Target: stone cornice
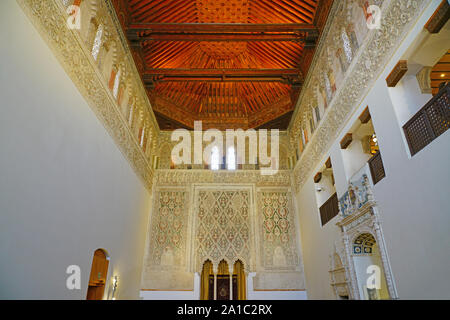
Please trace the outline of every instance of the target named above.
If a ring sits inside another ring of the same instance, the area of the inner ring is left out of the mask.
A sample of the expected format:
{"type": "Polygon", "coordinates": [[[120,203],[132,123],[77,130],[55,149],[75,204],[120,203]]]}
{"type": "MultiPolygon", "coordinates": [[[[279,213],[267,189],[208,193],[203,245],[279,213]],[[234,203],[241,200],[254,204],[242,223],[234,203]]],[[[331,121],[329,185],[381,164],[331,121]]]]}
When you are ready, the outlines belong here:
{"type": "MultiPolygon", "coordinates": [[[[353,113],[386,66],[394,51],[410,29],[411,24],[419,17],[425,7],[430,1],[426,0],[385,0],[382,9],[381,29],[372,30],[367,37],[364,45],[360,49],[346,74],[343,86],[339,88],[331,102],[325,115],[299,159],[294,170],[294,185],[298,191],[301,186],[337,137],[343,126],[353,113]]],[[[301,97],[297,113],[297,117],[293,119],[289,131],[292,141],[299,135],[295,130],[297,122],[301,121],[300,112],[308,106],[309,102],[301,97]]],[[[321,65],[314,65],[309,74],[320,71],[321,65]]],[[[306,82],[308,87],[314,84],[306,82]]]]}
{"type": "MultiPolygon", "coordinates": [[[[67,17],[60,0],[16,0],[49,47],[63,68],[80,92],[132,167],[147,189],[151,190],[153,174],[153,170],[146,156],[123,116],[116,101],[106,86],[98,69],[90,53],[86,48],[78,32],[65,27],[67,17]]],[[[118,50],[125,52],[124,48],[119,46],[118,50]]]]}

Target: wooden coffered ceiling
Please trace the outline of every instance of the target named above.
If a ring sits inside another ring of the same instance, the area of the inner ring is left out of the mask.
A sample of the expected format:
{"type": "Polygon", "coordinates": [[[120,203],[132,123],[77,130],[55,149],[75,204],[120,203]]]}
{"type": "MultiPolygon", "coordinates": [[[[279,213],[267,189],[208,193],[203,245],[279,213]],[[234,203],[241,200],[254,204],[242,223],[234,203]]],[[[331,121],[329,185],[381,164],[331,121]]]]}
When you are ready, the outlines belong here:
{"type": "Polygon", "coordinates": [[[161,129],[192,128],[195,120],[203,120],[203,129],[212,128],[224,129],[231,128],[271,128],[286,129],[289,123],[301,89],[304,77],[308,71],[320,33],[325,23],[333,0],[128,0],[112,0],[128,41],[157,119],[161,129]]]}

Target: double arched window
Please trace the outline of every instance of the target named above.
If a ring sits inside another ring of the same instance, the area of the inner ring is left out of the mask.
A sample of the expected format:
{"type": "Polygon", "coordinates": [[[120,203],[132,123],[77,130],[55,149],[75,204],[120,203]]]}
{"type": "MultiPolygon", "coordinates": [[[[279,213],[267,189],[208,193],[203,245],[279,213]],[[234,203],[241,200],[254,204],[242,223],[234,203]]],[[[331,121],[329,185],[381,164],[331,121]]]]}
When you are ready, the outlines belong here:
{"type": "Polygon", "coordinates": [[[227,151],[227,155],[226,162],[228,171],[229,170],[235,170],[236,168],[236,155],[234,146],[230,146],[227,151]]]}
{"type": "MultiPolygon", "coordinates": [[[[230,146],[227,150],[226,157],[226,162],[225,160],[227,170],[236,170],[236,152],[234,146],[230,146]]],[[[219,150],[217,146],[214,146],[211,151],[211,162],[210,166],[211,170],[219,170],[220,168],[220,154],[219,150]]]]}
{"type": "Polygon", "coordinates": [[[104,25],[100,24],[97,30],[92,48],[92,49],[91,53],[94,59],[96,61],[102,44],[103,26],[104,25]]]}
{"type": "Polygon", "coordinates": [[[220,166],[220,155],[219,150],[217,146],[216,146],[212,148],[211,155],[211,170],[219,170],[220,166]]]}

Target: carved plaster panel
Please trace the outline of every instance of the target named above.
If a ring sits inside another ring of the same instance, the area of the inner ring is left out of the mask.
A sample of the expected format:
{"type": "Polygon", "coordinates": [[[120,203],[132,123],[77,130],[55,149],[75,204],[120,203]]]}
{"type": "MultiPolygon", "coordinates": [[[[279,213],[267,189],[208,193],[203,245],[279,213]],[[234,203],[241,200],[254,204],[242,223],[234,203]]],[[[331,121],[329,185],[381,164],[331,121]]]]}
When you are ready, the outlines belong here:
{"type": "Polygon", "coordinates": [[[253,224],[254,218],[254,209],[252,203],[252,190],[248,187],[228,186],[230,187],[218,187],[207,186],[203,187],[196,187],[194,195],[194,215],[195,230],[193,242],[195,270],[201,271],[204,261],[210,260],[216,270],[221,260],[225,260],[231,267],[238,259],[243,263],[247,271],[252,269],[253,260],[255,256],[253,224]]]}
{"type": "Polygon", "coordinates": [[[294,220],[294,215],[292,203],[291,194],[288,190],[281,191],[269,190],[261,190],[257,193],[258,219],[259,241],[261,248],[260,254],[262,267],[268,270],[272,269],[283,270],[293,270],[299,266],[299,262],[298,249],[296,245],[296,230],[294,220]]]}

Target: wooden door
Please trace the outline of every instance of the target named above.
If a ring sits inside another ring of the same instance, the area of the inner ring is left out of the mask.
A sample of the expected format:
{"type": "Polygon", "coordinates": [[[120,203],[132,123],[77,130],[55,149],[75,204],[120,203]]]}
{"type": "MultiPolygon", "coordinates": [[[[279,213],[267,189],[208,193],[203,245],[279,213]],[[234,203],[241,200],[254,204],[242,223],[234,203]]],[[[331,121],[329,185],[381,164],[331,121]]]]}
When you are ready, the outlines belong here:
{"type": "Polygon", "coordinates": [[[221,275],[217,276],[217,300],[230,300],[230,280],[229,275],[221,275]]]}
{"type": "Polygon", "coordinates": [[[91,270],[87,294],[87,300],[101,300],[103,297],[107,276],[107,272],[109,263],[105,252],[101,249],[97,249],[94,254],[91,270]]]}

